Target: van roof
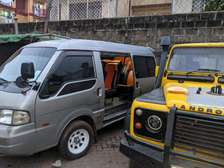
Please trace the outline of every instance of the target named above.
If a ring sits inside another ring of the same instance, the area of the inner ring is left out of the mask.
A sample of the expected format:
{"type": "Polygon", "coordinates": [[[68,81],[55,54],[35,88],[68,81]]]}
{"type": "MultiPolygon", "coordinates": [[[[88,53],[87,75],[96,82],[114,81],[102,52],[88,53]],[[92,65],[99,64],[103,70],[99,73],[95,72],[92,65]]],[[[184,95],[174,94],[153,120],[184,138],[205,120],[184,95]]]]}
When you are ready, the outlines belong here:
{"type": "Polygon", "coordinates": [[[145,47],[134,45],[130,45],[119,43],[108,42],[102,41],[93,40],[73,39],[65,39],[61,40],[55,40],[39,42],[30,44],[24,47],[53,47],[58,49],[56,50],[82,50],[99,51],[108,52],[127,53],[131,53],[136,55],[149,56],[154,56],[153,52],[154,50],[153,49],[149,47],[145,47]]]}

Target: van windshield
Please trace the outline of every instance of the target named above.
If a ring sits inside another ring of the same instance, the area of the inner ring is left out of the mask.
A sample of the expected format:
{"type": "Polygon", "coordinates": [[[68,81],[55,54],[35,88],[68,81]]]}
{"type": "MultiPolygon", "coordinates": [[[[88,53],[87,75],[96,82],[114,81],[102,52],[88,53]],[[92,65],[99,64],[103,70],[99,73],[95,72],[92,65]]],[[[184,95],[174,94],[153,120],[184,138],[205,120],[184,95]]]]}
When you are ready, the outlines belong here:
{"type": "Polygon", "coordinates": [[[44,48],[39,47],[37,48],[24,48],[12,55],[5,63],[1,65],[0,70],[0,79],[5,81],[12,82],[16,81],[19,76],[20,78],[21,74],[21,64],[27,62],[32,62],[34,65],[35,71],[35,75],[34,79],[31,79],[32,81],[37,79],[42,71],[49,61],[50,59],[54,54],[56,50],[56,48],[44,48]]]}
{"type": "Polygon", "coordinates": [[[170,71],[189,72],[197,72],[201,71],[210,72],[224,72],[224,68],[223,64],[224,60],[224,48],[176,48],[174,50],[170,60],[170,62],[168,70],[170,71]]]}

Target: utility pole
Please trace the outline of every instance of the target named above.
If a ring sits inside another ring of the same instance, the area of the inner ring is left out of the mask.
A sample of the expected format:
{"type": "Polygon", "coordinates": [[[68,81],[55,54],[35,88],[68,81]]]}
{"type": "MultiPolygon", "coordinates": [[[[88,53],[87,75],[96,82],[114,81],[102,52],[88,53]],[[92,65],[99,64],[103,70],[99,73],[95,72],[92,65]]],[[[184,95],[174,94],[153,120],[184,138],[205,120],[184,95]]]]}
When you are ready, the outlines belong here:
{"type": "Polygon", "coordinates": [[[14,24],[15,34],[18,35],[19,34],[18,25],[18,20],[15,16],[14,20],[14,24]]]}
{"type": "Polygon", "coordinates": [[[129,13],[128,11],[129,18],[132,14],[132,10],[131,12],[132,8],[132,0],[129,0],[129,13]]]}
{"type": "Polygon", "coordinates": [[[53,0],[46,0],[46,4],[47,2],[46,7],[46,14],[44,26],[44,33],[48,33],[48,25],[50,17],[50,13],[52,6],[52,4],[53,0]]]}

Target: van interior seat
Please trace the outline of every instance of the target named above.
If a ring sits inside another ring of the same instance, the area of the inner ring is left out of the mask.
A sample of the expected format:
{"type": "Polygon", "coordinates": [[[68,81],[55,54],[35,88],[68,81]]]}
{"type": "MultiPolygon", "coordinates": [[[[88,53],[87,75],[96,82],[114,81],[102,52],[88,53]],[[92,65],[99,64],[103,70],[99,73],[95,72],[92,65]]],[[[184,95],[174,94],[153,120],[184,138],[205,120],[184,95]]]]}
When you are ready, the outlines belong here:
{"type": "Polygon", "coordinates": [[[105,59],[103,60],[102,61],[103,70],[104,80],[106,75],[106,69],[105,71],[106,64],[110,62],[112,60],[105,59]]]}
{"type": "Polygon", "coordinates": [[[106,95],[107,96],[111,97],[112,96],[116,94],[117,90],[116,91],[120,75],[120,70],[121,72],[122,65],[121,61],[117,60],[111,60],[110,62],[106,62],[104,69],[104,74],[105,78],[104,79],[106,95]]]}
{"type": "Polygon", "coordinates": [[[128,74],[127,83],[128,88],[129,87],[133,87],[134,85],[134,74],[133,70],[130,70],[128,74]]]}
{"type": "Polygon", "coordinates": [[[125,62],[125,57],[115,57],[113,61],[120,61],[123,65],[125,62]]]}
{"type": "Polygon", "coordinates": [[[105,87],[106,90],[112,89],[112,85],[114,76],[116,69],[116,67],[112,64],[107,63],[105,66],[104,71],[106,72],[104,73],[105,79],[104,81],[105,87]]]}
{"type": "Polygon", "coordinates": [[[122,87],[132,87],[134,84],[134,78],[133,67],[132,63],[130,59],[128,59],[125,61],[125,65],[124,65],[121,73],[121,77],[119,83],[119,85],[117,86],[122,87]]]}

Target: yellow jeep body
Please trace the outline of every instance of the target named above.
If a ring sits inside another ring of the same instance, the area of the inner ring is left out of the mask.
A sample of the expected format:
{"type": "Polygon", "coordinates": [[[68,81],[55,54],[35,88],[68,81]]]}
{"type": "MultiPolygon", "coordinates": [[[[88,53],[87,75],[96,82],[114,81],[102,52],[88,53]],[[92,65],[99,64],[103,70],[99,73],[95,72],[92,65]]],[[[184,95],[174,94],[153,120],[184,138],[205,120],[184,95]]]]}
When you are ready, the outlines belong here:
{"type": "MultiPolygon", "coordinates": [[[[213,166],[224,167],[224,95],[222,89],[224,85],[224,70],[220,64],[224,64],[224,43],[193,43],[191,44],[179,44],[172,47],[169,53],[162,79],[161,86],[153,91],[138,98],[133,103],[130,112],[130,122],[129,129],[126,133],[127,141],[121,143],[121,151],[129,157],[143,164],[145,160],[149,160],[145,164],[151,163],[153,168],[158,163],[159,167],[164,167],[164,163],[167,151],[172,156],[167,158],[179,157],[197,162],[204,167],[204,162],[209,167],[213,166]],[[167,136],[173,137],[170,140],[170,148],[166,151],[167,136]],[[186,57],[190,63],[182,63],[178,57],[182,58],[186,57]],[[168,117],[173,109],[174,113],[172,122],[168,117]],[[204,67],[201,69],[187,69],[186,66],[193,67],[204,67]],[[218,69],[213,69],[213,67],[218,67],[218,69]],[[171,122],[168,127],[168,121],[171,122]],[[171,135],[168,131],[172,132],[171,135]],[[222,60],[221,55],[223,58],[223,63],[222,60]]],[[[188,163],[184,167],[190,167],[188,163]]]]}

